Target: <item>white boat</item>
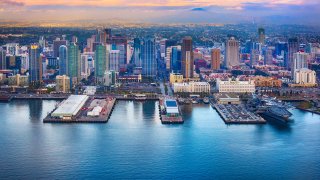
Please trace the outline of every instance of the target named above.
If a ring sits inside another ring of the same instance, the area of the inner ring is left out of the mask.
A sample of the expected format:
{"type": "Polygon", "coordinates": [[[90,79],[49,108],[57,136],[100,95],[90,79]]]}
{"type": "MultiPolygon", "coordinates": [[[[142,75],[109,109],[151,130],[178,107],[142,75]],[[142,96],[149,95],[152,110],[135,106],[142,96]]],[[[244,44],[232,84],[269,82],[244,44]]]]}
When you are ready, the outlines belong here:
{"type": "Polygon", "coordinates": [[[147,99],[146,95],[144,94],[136,94],[135,96],[135,100],[138,100],[142,101],[147,99]]]}

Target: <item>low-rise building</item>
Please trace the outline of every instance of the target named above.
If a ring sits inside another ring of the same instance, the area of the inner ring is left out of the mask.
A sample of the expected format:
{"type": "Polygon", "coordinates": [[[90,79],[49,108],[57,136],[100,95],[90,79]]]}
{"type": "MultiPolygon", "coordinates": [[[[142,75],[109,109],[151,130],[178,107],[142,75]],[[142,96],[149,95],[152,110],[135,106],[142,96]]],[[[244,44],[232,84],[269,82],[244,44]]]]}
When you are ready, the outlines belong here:
{"type": "Polygon", "coordinates": [[[196,93],[210,93],[210,84],[207,82],[190,82],[188,83],[173,83],[173,90],[175,93],[179,92],[196,93]]]}
{"type": "Polygon", "coordinates": [[[230,78],[226,81],[222,81],[221,79],[217,79],[217,87],[219,92],[222,93],[254,93],[255,91],[255,85],[254,80],[242,81],[241,81],[237,78],[230,78]]]}
{"type": "Polygon", "coordinates": [[[182,74],[176,73],[170,73],[170,75],[169,79],[171,84],[176,83],[182,83],[184,79],[182,74]]]}
{"type": "Polygon", "coordinates": [[[215,93],[215,98],[219,105],[220,104],[241,104],[240,98],[239,95],[234,94],[230,93],[217,93],[216,95],[215,93]]]}
{"type": "Polygon", "coordinates": [[[258,87],[282,87],[282,81],[276,78],[272,77],[267,77],[259,76],[255,76],[257,77],[253,77],[252,80],[254,80],[255,86],[258,87]]]}
{"type": "Polygon", "coordinates": [[[58,92],[69,93],[70,91],[70,77],[66,76],[67,75],[63,75],[61,76],[56,76],[56,91],[58,92]]]}
{"type": "Polygon", "coordinates": [[[16,74],[17,75],[9,76],[8,79],[8,84],[11,86],[19,86],[23,87],[28,86],[28,76],[24,75],[16,74]]]}

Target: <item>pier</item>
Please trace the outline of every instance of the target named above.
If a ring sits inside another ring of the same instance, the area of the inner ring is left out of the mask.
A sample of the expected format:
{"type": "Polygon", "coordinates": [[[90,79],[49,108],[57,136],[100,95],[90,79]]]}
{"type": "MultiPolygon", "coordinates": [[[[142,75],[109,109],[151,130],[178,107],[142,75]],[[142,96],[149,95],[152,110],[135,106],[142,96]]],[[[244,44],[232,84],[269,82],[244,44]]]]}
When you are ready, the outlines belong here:
{"type": "Polygon", "coordinates": [[[212,106],[216,109],[218,113],[226,124],[264,124],[267,122],[262,117],[246,110],[246,108],[242,105],[231,105],[213,104],[212,102],[212,106]]]}
{"type": "Polygon", "coordinates": [[[159,107],[160,119],[163,125],[164,124],[179,124],[184,123],[184,121],[181,115],[181,114],[177,101],[173,99],[165,99],[161,98],[159,101],[159,107]]]}
{"type": "Polygon", "coordinates": [[[71,103],[73,102],[64,102],[69,100],[69,98],[66,100],[50,113],[43,120],[44,123],[107,123],[111,115],[113,110],[116,103],[116,98],[111,97],[103,99],[99,99],[92,97],[88,97],[87,95],[88,99],[82,104],[77,102],[73,104],[71,103]],[[73,111],[72,109],[70,112],[66,111],[63,110],[59,111],[59,107],[63,109],[65,107],[60,107],[60,106],[64,106],[66,107],[68,103],[73,105],[70,106],[79,106],[73,111]]]}

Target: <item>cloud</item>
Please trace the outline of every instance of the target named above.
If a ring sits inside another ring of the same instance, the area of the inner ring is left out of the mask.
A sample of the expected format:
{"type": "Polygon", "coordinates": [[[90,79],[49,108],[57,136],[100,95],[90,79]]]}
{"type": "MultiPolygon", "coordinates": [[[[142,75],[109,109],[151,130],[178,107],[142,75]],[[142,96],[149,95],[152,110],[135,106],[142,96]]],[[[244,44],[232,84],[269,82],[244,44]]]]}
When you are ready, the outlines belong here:
{"type": "Polygon", "coordinates": [[[208,11],[204,8],[198,7],[194,8],[192,8],[191,11],[208,11]]]}
{"type": "Polygon", "coordinates": [[[22,2],[11,0],[0,0],[0,5],[3,6],[23,6],[26,5],[22,2]]]}

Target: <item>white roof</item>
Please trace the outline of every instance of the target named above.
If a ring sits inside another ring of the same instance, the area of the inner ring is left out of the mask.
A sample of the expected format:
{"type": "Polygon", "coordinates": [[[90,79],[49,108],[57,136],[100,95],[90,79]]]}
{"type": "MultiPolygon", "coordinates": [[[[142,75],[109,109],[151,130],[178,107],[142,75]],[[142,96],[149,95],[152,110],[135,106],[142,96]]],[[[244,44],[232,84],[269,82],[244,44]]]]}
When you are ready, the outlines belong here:
{"type": "Polygon", "coordinates": [[[166,112],[167,110],[167,113],[173,113],[178,114],[179,112],[178,108],[167,108],[166,112]]]}
{"type": "Polygon", "coordinates": [[[89,97],[86,95],[70,95],[69,98],[62,102],[58,108],[52,113],[52,116],[56,117],[65,116],[71,116],[76,115],[81,108],[87,100],[89,97]]]}

